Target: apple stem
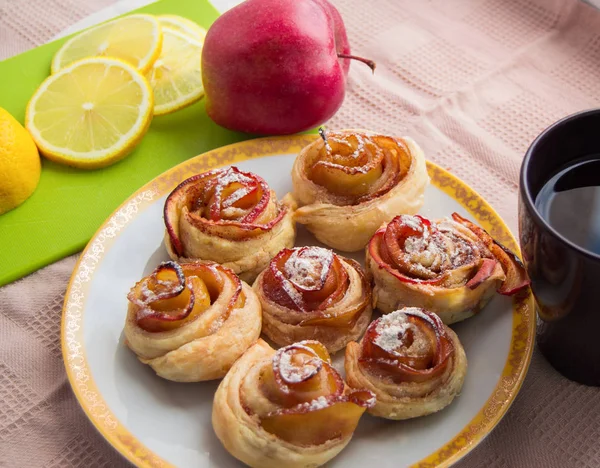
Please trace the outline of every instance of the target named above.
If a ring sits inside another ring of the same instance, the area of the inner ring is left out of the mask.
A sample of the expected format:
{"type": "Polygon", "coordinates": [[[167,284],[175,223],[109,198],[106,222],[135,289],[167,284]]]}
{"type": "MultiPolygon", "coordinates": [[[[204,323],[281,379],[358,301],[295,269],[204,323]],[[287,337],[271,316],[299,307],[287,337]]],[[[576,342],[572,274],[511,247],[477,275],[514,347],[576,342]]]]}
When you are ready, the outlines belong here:
{"type": "Polygon", "coordinates": [[[324,141],[325,147],[328,152],[331,152],[331,148],[328,141],[326,134],[326,131],[324,127],[320,127],[318,131],[319,134],[324,141]]]}
{"type": "Polygon", "coordinates": [[[366,65],[370,67],[373,73],[375,72],[376,64],[374,61],[357,56],[346,54],[337,54],[338,58],[343,58],[356,60],[366,64],[366,65]]]}

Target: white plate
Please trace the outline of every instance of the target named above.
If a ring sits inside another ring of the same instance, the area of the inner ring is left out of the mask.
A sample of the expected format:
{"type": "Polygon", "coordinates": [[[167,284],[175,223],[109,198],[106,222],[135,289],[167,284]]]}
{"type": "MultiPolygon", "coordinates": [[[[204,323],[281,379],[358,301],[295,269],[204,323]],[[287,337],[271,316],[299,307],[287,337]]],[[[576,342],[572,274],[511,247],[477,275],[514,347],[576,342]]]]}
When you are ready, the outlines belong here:
{"type": "MultiPolygon", "coordinates": [[[[299,149],[314,139],[314,135],[253,140],[224,147],[194,158],[158,177],[127,200],[103,225],[86,248],[73,274],[65,302],[62,327],[63,353],[70,382],[81,405],[96,427],[119,452],[138,466],[231,467],[241,465],[224,450],[213,432],[210,419],[212,398],[218,382],[187,384],[175,383],[158,378],[149,367],[141,364],[124,345],[122,332],[127,308],[126,294],[135,283],[168,257],[163,244],[164,229],[162,211],[166,195],[185,178],[208,169],[234,163],[242,170],[255,172],[264,178],[280,197],[291,190],[290,169],[299,149]]],[[[434,415],[403,422],[393,422],[364,415],[352,441],[330,465],[338,467],[388,467],[448,465],[465,455],[497,424],[515,398],[525,376],[533,348],[534,312],[530,293],[516,299],[497,296],[479,315],[453,327],[463,343],[469,362],[469,368],[462,393],[449,407],[434,415]]],[[[420,213],[431,218],[444,217],[455,211],[476,221],[507,247],[517,249],[516,243],[505,224],[485,201],[461,181],[435,165],[427,164],[433,182],[426,192],[425,204],[420,213]]],[[[311,235],[300,229],[297,245],[316,244],[311,235]]],[[[336,368],[343,357],[338,352],[336,368]]],[[[364,261],[360,253],[354,258],[364,261]]]]}

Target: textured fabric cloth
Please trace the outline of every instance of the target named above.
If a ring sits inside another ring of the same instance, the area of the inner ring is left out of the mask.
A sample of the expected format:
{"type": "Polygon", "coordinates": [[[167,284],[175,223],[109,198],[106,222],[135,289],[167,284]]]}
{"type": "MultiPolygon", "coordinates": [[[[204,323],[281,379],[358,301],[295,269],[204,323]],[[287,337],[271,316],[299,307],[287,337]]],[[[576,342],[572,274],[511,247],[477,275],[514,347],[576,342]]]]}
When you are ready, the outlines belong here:
{"type": "MultiPolygon", "coordinates": [[[[399,135],[411,135],[422,145],[428,158],[454,172],[489,200],[516,232],[518,170],[525,150],[534,137],[550,123],[570,113],[600,105],[600,12],[575,0],[375,0],[334,0],[346,22],[354,53],[372,58],[378,63],[375,75],[359,63],[352,64],[345,104],[329,124],[329,128],[367,128],[399,135]]],[[[78,406],[66,380],[60,352],[60,316],[64,292],[76,258],[71,256],[0,290],[0,467],[118,467],[127,465],[95,431],[78,406]]],[[[493,433],[456,466],[467,468],[553,467],[600,467],[600,390],[570,382],[555,372],[536,350],[527,378],[514,405],[493,433]]],[[[113,0],[0,0],[0,60],[44,42],[66,27],[113,0]]]]}

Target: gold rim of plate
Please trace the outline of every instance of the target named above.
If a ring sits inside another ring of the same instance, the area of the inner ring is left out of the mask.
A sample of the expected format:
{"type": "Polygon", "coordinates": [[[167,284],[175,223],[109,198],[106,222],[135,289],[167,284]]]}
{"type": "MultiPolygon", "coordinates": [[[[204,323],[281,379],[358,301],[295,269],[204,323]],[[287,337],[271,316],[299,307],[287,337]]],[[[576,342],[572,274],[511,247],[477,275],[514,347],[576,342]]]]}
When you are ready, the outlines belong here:
{"type": "MultiPolygon", "coordinates": [[[[156,455],[122,425],[105,402],[92,377],[85,355],[82,322],[86,299],[94,271],[123,228],[159,198],[167,194],[183,180],[198,173],[251,159],[297,152],[315,140],[314,134],[256,139],[228,145],[208,152],[184,162],[160,175],[133,194],[103,223],[85,248],[76,265],[68,286],[62,313],[61,330],[62,352],[68,378],[74,393],[82,408],[94,426],[117,451],[131,462],[140,467],[172,467],[173,465],[156,455]]],[[[533,351],[535,331],[535,311],[531,291],[527,291],[513,298],[512,334],[508,357],[499,380],[490,397],[472,420],[453,438],[427,457],[414,464],[412,468],[428,468],[449,466],[467,454],[492,430],[505,414],[516,397],[526,375],[533,351]]],[[[505,223],[491,206],[474,190],[451,173],[428,161],[427,166],[432,184],[458,202],[497,240],[515,252],[519,251],[517,242],[505,223]]]]}

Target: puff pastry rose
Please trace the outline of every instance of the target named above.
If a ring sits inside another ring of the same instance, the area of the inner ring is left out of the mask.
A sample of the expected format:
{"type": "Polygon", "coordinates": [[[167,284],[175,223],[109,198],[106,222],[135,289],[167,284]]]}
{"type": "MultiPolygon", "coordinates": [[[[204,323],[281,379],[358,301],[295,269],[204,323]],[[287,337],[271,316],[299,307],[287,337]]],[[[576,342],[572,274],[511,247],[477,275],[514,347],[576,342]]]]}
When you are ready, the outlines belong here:
{"type": "Polygon", "coordinates": [[[431,221],[421,216],[402,215],[395,218],[376,232],[368,245],[366,262],[368,274],[373,277],[376,307],[385,313],[407,306],[421,307],[437,314],[447,324],[458,322],[474,315],[486,305],[496,290],[503,294],[514,294],[529,283],[522,264],[514,255],[495,242],[483,229],[454,213],[451,218],[431,221]]]}
{"type": "Polygon", "coordinates": [[[294,163],[292,174],[295,198],[300,206],[296,213],[296,220],[307,227],[320,241],[331,247],[344,251],[356,251],[362,249],[383,222],[390,221],[396,214],[415,214],[424,203],[424,192],[429,181],[423,152],[412,139],[350,132],[331,132],[326,135],[326,141],[319,139],[302,150],[294,163]]]}
{"type": "Polygon", "coordinates": [[[255,174],[241,171],[233,167],[198,174],[184,181],[168,196],[164,209],[164,219],[166,227],[165,245],[172,259],[179,261],[198,259],[215,261],[229,267],[245,281],[253,281],[258,273],[265,268],[272,257],[283,248],[293,246],[296,234],[293,213],[295,205],[290,196],[279,202],[274,193],[263,179],[255,174]]]}
{"type": "Polygon", "coordinates": [[[345,347],[348,342],[360,338],[368,325],[372,311],[372,299],[371,288],[359,264],[353,260],[342,257],[328,249],[310,246],[282,250],[259,276],[253,286],[261,302],[263,310],[263,333],[281,347],[305,339],[314,339],[323,343],[329,352],[333,353],[345,347]]]}
{"type": "Polygon", "coordinates": [[[159,376],[173,381],[194,382],[222,378],[233,364],[259,338],[261,327],[261,309],[259,301],[252,289],[235,275],[232,270],[212,262],[193,262],[180,265],[170,260],[158,266],[154,272],[137,283],[128,294],[129,305],[125,326],[126,343],[142,362],[151,366],[159,376]]]}
{"type": "Polygon", "coordinates": [[[386,315],[372,322],[360,343],[352,342],[346,347],[345,367],[348,384],[355,388],[367,388],[376,395],[376,405],[368,411],[376,416],[398,420],[422,416],[436,412],[449,405],[460,392],[463,385],[467,369],[467,362],[464,350],[456,334],[433,313],[416,308],[405,308],[386,315]]]}
{"type": "Polygon", "coordinates": [[[340,375],[331,365],[330,358],[324,346],[316,341],[304,341],[282,348],[276,352],[260,339],[235,364],[220,384],[214,397],[212,422],[216,435],[231,454],[249,466],[264,468],[276,468],[315,467],[325,463],[337,455],[349,442],[362,414],[376,402],[371,391],[353,390],[346,386],[340,375]]]}

